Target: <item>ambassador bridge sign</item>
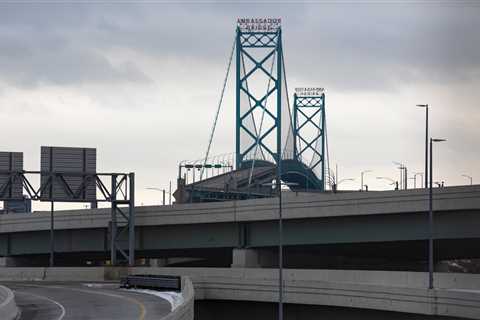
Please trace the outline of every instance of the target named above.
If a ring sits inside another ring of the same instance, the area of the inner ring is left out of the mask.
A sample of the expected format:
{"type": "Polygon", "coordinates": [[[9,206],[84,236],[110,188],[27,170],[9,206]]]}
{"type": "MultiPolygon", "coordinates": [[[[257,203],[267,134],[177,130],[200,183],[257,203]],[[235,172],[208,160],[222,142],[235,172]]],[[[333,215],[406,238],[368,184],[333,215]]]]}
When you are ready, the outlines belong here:
{"type": "Polygon", "coordinates": [[[276,32],[280,28],[281,24],[281,18],[237,18],[237,24],[241,31],[250,32],[258,31],[259,32],[276,32]]]}

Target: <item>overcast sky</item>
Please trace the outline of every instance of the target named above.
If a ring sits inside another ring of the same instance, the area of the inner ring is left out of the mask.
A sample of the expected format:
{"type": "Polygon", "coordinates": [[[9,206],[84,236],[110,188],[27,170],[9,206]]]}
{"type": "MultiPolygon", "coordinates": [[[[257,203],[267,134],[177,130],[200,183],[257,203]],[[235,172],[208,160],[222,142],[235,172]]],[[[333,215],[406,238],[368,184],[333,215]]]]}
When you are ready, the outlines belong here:
{"type": "MultiPolygon", "coordinates": [[[[405,162],[411,172],[424,172],[424,111],[414,106],[419,103],[431,104],[431,134],[449,141],[435,146],[435,181],[445,181],[446,185],[466,184],[463,174],[473,175],[475,183],[480,181],[479,148],[480,128],[480,3],[473,1],[433,1],[377,1],[355,2],[261,3],[190,2],[176,3],[149,1],[135,4],[94,1],[79,3],[52,2],[0,3],[0,116],[3,134],[1,150],[24,152],[26,170],[39,169],[40,145],[97,147],[98,169],[102,171],[134,171],[137,175],[137,203],[158,204],[161,194],[144,188],[151,187],[167,188],[170,180],[175,184],[178,163],[182,160],[201,158],[205,152],[228,61],[238,17],[281,17],[288,87],[320,86],[326,89],[328,133],[332,166],[338,164],[340,178],[356,178],[354,183],[345,182],[344,188],[360,188],[360,170],[373,170],[364,179],[371,189],[391,188],[376,176],[398,177],[398,171],[391,161],[405,162]]],[[[234,152],[234,79],[230,78],[211,154],[234,152]]]]}

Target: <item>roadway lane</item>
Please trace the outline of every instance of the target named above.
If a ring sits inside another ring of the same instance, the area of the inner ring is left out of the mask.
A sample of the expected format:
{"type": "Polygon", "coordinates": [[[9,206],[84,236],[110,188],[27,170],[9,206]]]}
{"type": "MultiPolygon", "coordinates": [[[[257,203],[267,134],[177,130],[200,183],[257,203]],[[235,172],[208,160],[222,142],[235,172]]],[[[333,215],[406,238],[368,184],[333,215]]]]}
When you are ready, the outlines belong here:
{"type": "Polygon", "coordinates": [[[14,291],[17,304],[22,313],[20,320],[128,320],[157,320],[168,314],[171,310],[171,306],[168,301],[152,295],[122,290],[110,285],[95,287],[88,287],[82,284],[60,283],[41,283],[23,282],[21,283],[8,283],[7,286],[14,291]]]}

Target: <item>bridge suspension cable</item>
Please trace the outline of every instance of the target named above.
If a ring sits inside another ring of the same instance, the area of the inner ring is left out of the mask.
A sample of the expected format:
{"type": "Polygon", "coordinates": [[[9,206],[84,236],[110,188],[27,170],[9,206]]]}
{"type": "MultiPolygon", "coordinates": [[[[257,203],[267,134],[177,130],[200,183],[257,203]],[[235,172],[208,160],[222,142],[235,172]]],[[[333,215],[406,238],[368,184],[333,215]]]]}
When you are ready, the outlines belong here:
{"type": "MultiPolygon", "coordinates": [[[[290,109],[290,105],[288,89],[286,73],[285,62],[284,48],[282,48],[283,77],[284,79],[285,89],[287,104],[289,120],[289,131],[287,135],[287,139],[291,136],[294,124],[293,125],[292,116],[292,110],[290,109]]],[[[281,153],[285,153],[288,145],[288,141],[286,141],[285,144],[284,149],[281,153]]]]}
{"type": "MultiPolygon", "coordinates": [[[[330,167],[329,163],[330,159],[329,151],[328,138],[327,126],[327,122],[325,120],[324,127],[325,142],[326,156],[326,160],[327,158],[326,164],[327,168],[326,171],[328,175],[330,172],[330,167]]],[[[326,117],[326,109],[324,104],[325,111],[324,109],[325,119],[326,117]]],[[[326,181],[325,180],[325,177],[322,177],[323,181],[326,181]]],[[[338,177],[335,177],[335,179],[338,179],[338,177]]],[[[331,188],[331,184],[330,182],[330,186],[331,188]]],[[[325,182],[324,182],[324,186],[325,184],[325,182]]],[[[336,181],[335,183],[337,183],[336,181]]]]}
{"type": "MultiPolygon", "coordinates": [[[[236,43],[235,39],[234,39],[229,59],[226,73],[221,94],[216,112],[211,132],[209,139],[207,150],[205,155],[204,164],[205,165],[208,159],[216,127],[223,100],[224,95],[232,62],[235,49],[235,43],[236,43]]],[[[205,168],[206,167],[203,167],[200,174],[200,180],[202,179],[205,168]]]]}

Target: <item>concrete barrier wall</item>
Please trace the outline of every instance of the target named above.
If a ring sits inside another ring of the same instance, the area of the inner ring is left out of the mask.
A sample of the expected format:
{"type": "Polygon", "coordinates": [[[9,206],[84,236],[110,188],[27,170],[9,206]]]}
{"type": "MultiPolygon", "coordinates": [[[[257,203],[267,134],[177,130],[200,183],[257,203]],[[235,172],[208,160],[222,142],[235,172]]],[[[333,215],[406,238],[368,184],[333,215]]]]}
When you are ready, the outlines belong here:
{"type": "MultiPolygon", "coordinates": [[[[23,267],[1,267],[0,272],[0,281],[95,281],[116,280],[130,273],[163,273],[179,275],[188,275],[195,281],[206,277],[211,279],[216,278],[239,279],[272,279],[277,276],[275,269],[256,268],[164,268],[142,267],[129,268],[121,267],[59,267],[51,268],[33,267],[29,268],[23,267]]],[[[284,269],[284,279],[291,281],[307,281],[311,280],[338,283],[347,283],[414,288],[427,288],[428,274],[421,272],[385,271],[340,270],[284,269]]],[[[480,290],[480,274],[442,273],[435,273],[434,281],[436,288],[445,289],[480,290]]]]}
{"type": "Polygon", "coordinates": [[[4,267],[0,268],[0,282],[5,281],[36,281],[45,280],[45,276],[46,268],[34,268],[36,267],[28,268],[4,267]]]}
{"type": "Polygon", "coordinates": [[[182,294],[184,301],[181,305],[177,307],[174,311],[161,320],[194,320],[194,300],[195,295],[194,292],[194,288],[191,280],[187,277],[183,276],[182,279],[182,294]]]}
{"type": "MultiPolygon", "coordinates": [[[[286,193],[284,199],[284,219],[316,218],[325,217],[386,214],[411,213],[422,213],[427,210],[428,194],[423,188],[401,191],[361,192],[335,193],[286,193]]],[[[136,226],[159,225],[171,225],[201,223],[216,223],[223,222],[273,220],[277,219],[277,198],[260,199],[213,203],[182,204],[169,206],[141,206],[136,208],[136,226]]],[[[434,188],[434,211],[449,211],[480,210],[480,185],[469,186],[434,188]]],[[[57,230],[74,229],[92,229],[107,228],[110,220],[110,214],[109,209],[85,209],[56,211],[55,225],[57,230]]],[[[0,215],[0,233],[8,233],[28,231],[50,230],[50,212],[37,212],[29,215],[17,214],[0,215]]]]}
{"type": "MultiPolygon", "coordinates": [[[[290,281],[309,281],[311,280],[334,283],[346,283],[387,286],[392,287],[402,287],[422,289],[428,287],[428,274],[423,272],[393,271],[342,270],[324,270],[302,269],[284,269],[284,279],[290,281]]],[[[197,268],[161,267],[157,268],[151,267],[137,267],[129,269],[129,273],[143,273],[183,275],[189,275],[194,282],[203,278],[252,279],[278,279],[278,272],[276,269],[258,268],[197,268]]],[[[480,290],[480,274],[442,273],[434,273],[434,286],[439,289],[480,290]]]]}
{"type": "Polygon", "coordinates": [[[14,295],[12,291],[6,287],[0,285],[0,319],[5,320],[13,320],[17,318],[19,311],[15,302],[14,295]]]}
{"type": "Polygon", "coordinates": [[[101,267],[82,268],[66,267],[64,268],[56,267],[54,268],[45,268],[45,280],[50,281],[103,281],[104,277],[105,268],[101,267]]]}
{"type": "MultiPolygon", "coordinates": [[[[425,273],[405,272],[348,271],[334,270],[290,270],[286,269],[284,277],[285,281],[285,302],[289,303],[361,308],[412,313],[420,314],[459,317],[471,319],[480,319],[480,275],[471,275],[442,274],[436,277],[438,285],[437,289],[431,290],[426,289],[427,278],[425,273]]],[[[186,275],[190,276],[195,286],[195,299],[224,300],[235,300],[276,302],[278,298],[278,271],[271,269],[228,269],[206,268],[132,268],[130,273],[140,273],[186,275]]]]}
{"type": "Polygon", "coordinates": [[[18,267],[5,267],[0,269],[0,281],[104,281],[105,279],[106,268],[102,267],[93,267],[89,268],[75,267],[70,267],[60,268],[62,267],[50,268],[34,267],[30,268],[18,267]]]}

